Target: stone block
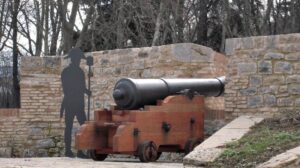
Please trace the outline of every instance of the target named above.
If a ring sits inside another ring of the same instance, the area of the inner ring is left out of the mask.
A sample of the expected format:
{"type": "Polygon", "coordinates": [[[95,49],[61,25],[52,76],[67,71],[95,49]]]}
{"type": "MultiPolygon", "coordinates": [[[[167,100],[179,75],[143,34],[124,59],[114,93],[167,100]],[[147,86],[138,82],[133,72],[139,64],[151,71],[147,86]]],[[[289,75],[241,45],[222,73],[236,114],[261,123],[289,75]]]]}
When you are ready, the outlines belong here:
{"type": "Polygon", "coordinates": [[[257,166],[257,168],[282,168],[284,167],[295,168],[300,166],[300,161],[299,163],[300,157],[300,147],[296,147],[296,148],[291,149],[285,152],[280,154],[273,157],[269,160],[257,166]]]}
{"type": "Polygon", "coordinates": [[[300,107],[300,98],[296,98],[298,99],[295,99],[295,104],[293,104],[297,107],[300,107]]]}
{"type": "Polygon", "coordinates": [[[176,44],[172,45],[172,54],[176,60],[184,62],[191,62],[191,57],[192,53],[191,46],[193,44],[188,43],[185,43],[181,44],[176,44]]]}
{"type": "Polygon", "coordinates": [[[229,56],[234,54],[236,45],[236,39],[226,39],[225,51],[226,55],[230,55],[229,56]]]}
{"type": "Polygon", "coordinates": [[[62,70],[60,69],[61,61],[61,57],[51,57],[47,56],[49,57],[42,57],[43,61],[43,67],[55,70],[62,70]]]}
{"type": "Polygon", "coordinates": [[[131,56],[125,55],[121,55],[118,60],[118,64],[130,64],[134,62],[134,58],[131,56]]]}
{"type": "Polygon", "coordinates": [[[0,147],[0,159],[1,157],[8,158],[12,157],[12,148],[10,147],[0,147]]]}
{"type": "Polygon", "coordinates": [[[48,151],[44,149],[38,149],[37,152],[36,156],[37,154],[37,157],[48,157],[48,151]]]}
{"type": "Polygon", "coordinates": [[[34,157],[35,155],[35,151],[31,149],[27,149],[23,150],[23,155],[22,153],[23,157],[34,157]]]}
{"type": "Polygon", "coordinates": [[[199,167],[200,166],[204,166],[211,162],[212,162],[216,159],[223,153],[224,149],[215,148],[211,148],[209,149],[205,149],[193,150],[196,152],[191,153],[184,157],[183,164],[186,166],[184,167],[189,166],[191,165],[199,167]]]}
{"type": "Polygon", "coordinates": [[[262,96],[250,96],[252,97],[248,97],[247,103],[248,107],[254,108],[258,107],[261,107],[263,104],[263,100],[262,96]]]}
{"type": "Polygon", "coordinates": [[[300,41],[300,34],[298,33],[292,33],[290,34],[285,34],[279,35],[280,44],[281,43],[283,44],[288,43],[296,43],[300,41]]]}
{"type": "Polygon", "coordinates": [[[138,57],[143,58],[145,58],[149,56],[148,52],[141,50],[142,51],[138,52],[138,57]]]}
{"type": "MultiPolygon", "coordinates": [[[[170,51],[164,51],[171,53],[171,57],[172,55],[175,59],[175,60],[183,62],[213,62],[214,58],[215,51],[214,51],[210,48],[203,46],[197,45],[190,43],[182,43],[180,44],[175,44],[171,45],[170,51]]],[[[163,48],[166,49],[168,48],[163,48]]]]}
{"type": "Polygon", "coordinates": [[[101,60],[100,58],[100,64],[101,66],[105,66],[109,64],[110,62],[110,60],[106,58],[102,58],[101,60]]]}
{"type": "Polygon", "coordinates": [[[254,48],[254,44],[253,37],[245,37],[247,38],[243,38],[241,39],[242,45],[242,49],[253,49],[254,48]]]}
{"type": "Polygon", "coordinates": [[[290,75],[292,76],[288,76],[286,80],[287,83],[289,84],[300,83],[300,75],[290,75]]]}
{"type": "Polygon", "coordinates": [[[250,84],[249,82],[250,86],[260,86],[262,83],[262,76],[251,76],[250,79],[250,84]]]}
{"type": "Polygon", "coordinates": [[[292,94],[293,95],[299,95],[300,93],[300,85],[295,84],[291,84],[289,85],[288,86],[288,93],[292,94]]]}
{"type": "Polygon", "coordinates": [[[277,104],[277,100],[275,96],[273,95],[264,95],[264,102],[265,106],[271,107],[269,106],[275,106],[277,104]]]}
{"type": "Polygon", "coordinates": [[[257,88],[255,87],[248,87],[250,88],[242,89],[240,90],[240,94],[244,96],[253,95],[255,95],[257,92],[257,88]]]}
{"type": "Polygon", "coordinates": [[[277,105],[280,106],[289,106],[287,107],[293,106],[294,102],[294,100],[292,98],[288,97],[286,98],[278,98],[278,100],[277,105]]]}
{"type": "Polygon", "coordinates": [[[300,52],[295,52],[297,53],[291,53],[286,55],[285,58],[287,60],[296,60],[294,61],[300,60],[300,52]]]}
{"type": "Polygon", "coordinates": [[[293,53],[300,52],[300,45],[297,43],[292,43],[288,44],[282,44],[275,47],[279,50],[280,50],[285,53],[293,53]]]}
{"type": "Polygon", "coordinates": [[[284,57],[284,55],[280,53],[268,52],[268,53],[264,55],[264,59],[283,59],[284,57]]]}
{"type": "Polygon", "coordinates": [[[53,139],[45,139],[41,140],[38,140],[35,147],[39,149],[40,148],[50,148],[55,147],[55,143],[54,143],[53,139]]]}
{"type": "Polygon", "coordinates": [[[191,47],[192,54],[190,60],[191,58],[191,62],[195,62],[212,63],[214,60],[214,58],[216,54],[217,53],[210,48],[205,46],[204,46],[192,44],[191,47]]]}
{"type": "Polygon", "coordinates": [[[276,84],[278,85],[285,84],[285,77],[282,75],[277,76],[279,75],[271,75],[269,76],[265,76],[263,79],[263,84],[264,86],[268,86],[276,84]]]}
{"type": "Polygon", "coordinates": [[[43,135],[43,130],[40,128],[31,128],[29,131],[29,135],[43,135]]]}
{"type": "Polygon", "coordinates": [[[294,67],[293,65],[295,73],[300,74],[300,63],[294,63],[294,67]]]}
{"type": "Polygon", "coordinates": [[[258,69],[259,73],[266,74],[272,74],[272,62],[270,61],[261,61],[260,63],[259,61],[259,65],[258,69]]]}
{"type": "Polygon", "coordinates": [[[277,45],[278,47],[279,41],[279,36],[275,35],[271,35],[271,36],[260,37],[263,38],[264,38],[264,45],[265,49],[276,49],[277,45]]]}
{"type": "Polygon", "coordinates": [[[241,75],[251,74],[255,74],[257,71],[257,67],[256,63],[238,63],[237,66],[238,70],[238,74],[241,75]]]}
{"type": "Polygon", "coordinates": [[[293,68],[292,64],[291,64],[288,62],[279,62],[275,63],[275,66],[274,71],[275,73],[284,74],[292,74],[293,72],[293,68]]]}

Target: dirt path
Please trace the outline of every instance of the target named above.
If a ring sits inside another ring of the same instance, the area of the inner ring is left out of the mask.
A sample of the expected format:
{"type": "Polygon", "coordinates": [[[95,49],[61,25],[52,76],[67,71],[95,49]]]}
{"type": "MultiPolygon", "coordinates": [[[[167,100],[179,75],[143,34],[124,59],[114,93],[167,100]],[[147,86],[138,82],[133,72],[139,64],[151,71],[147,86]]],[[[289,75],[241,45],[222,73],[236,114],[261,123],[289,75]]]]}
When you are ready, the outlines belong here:
{"type": "Polygon", "coordinates": [[[106,161],[100,162],[96,162],[92,160],[88,159],[69,158],[63,157],[59,157],[54,158],[0,158],[0,167],[3,168],[52,168],[50,167],[60,168],[105,168],[154,168],[158,167],[163,168],[181,168],[183,167],[182,163],[170,163],[164,162],[142,163],[138,161],[140,160],[130,159],[107,159],[106,161]]]}

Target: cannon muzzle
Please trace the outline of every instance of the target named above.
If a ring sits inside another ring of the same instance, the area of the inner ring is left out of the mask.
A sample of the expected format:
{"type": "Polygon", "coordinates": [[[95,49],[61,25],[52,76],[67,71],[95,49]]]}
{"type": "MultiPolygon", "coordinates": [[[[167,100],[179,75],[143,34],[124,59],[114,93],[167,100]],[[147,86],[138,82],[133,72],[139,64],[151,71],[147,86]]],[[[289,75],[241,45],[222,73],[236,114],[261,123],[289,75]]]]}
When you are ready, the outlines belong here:
{"type": "Polygon", "coordinates": [[[223,94],[224,90],[225,80],[225,76],[221,76],[223,77],[204,79],[140,79],[124,78],[119,80],[116,84],[113,93],[113,97],[119,109],[124,109],[131,110],[140,108],[146,105],[155,105],[157,100],[161,100],[170,95],[174,95],[179,94],[180,91],[188,89],[201,95],[206,96],[219,96],[223,94]]]}

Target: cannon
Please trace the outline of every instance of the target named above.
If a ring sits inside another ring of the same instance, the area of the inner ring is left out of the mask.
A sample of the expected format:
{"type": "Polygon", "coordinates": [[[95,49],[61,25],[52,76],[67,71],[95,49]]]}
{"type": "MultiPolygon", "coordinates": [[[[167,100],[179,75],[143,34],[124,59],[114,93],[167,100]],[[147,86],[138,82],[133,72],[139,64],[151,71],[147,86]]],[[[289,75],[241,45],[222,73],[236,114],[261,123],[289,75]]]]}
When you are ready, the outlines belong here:
{"type": "Polygon", "coordinates": [[[151,105],[155,104],[157,100],[161,100],[170,95],[181,94],[179,92],[187,89],[191,91],[196,92],[200,95],[207,96],[218,96],[222,95],[224,91],[224,87],[225,77],[206,79],[137,79],[125,78],[118,81],[115,86],[113,93],[113,97],[117,105],[120,109],[124,109],[128,110],[137,109],[146,105],[151,105]]]}
{"type": "Polygon", "coordinates": [[[223,94],[225,77],[218,78],[202,79],[137,79],[125,78],[121,79],[116,83],[112,94],[116,104],[109,109],[96,110],[94,113],[94,121],[88,121],[81,126],[75,138],[75,145],[78,150],[88,150],[93,160],[98,161],[102,161],[106,158],[108,154],[130,154],[138,157],[143,162],[157,161],[162,152],[183,152],[187,155],[196,146],[204,140],[204,96],[219,96],[223,94]]]}

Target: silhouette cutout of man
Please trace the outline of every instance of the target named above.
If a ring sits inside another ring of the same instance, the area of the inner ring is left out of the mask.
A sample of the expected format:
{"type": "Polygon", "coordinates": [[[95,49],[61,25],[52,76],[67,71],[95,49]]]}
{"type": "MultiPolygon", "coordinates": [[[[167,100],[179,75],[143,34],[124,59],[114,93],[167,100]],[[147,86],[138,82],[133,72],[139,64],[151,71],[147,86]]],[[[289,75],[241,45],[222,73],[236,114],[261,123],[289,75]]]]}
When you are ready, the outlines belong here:
{"type": "MultiPolygon", "coordinates": [[[[63,117],[63,113],[65,113],[65,130],[64,134],[65,150],[65,156],[74,157],[72,150],[71,152],[72,133],[73,123],[75,115],[80,125],[84,124],[86,120],[85,110],[84,94],[91,95],[91,93],[86,87],[85,80],[85,76],[83,71],[80,66],[81,59],[86,59],[83,52],[78,48],[74,48],[69,51],[68,57],[67,55],[64,59],[71,58],[71,63],[67,67],[62,70],[61,77],[62,85],[64,96],[61,106],[60,115],[61,119],[63,117]]],[[[77,156],[80,157],[84,157],[83,151],[78,151],[77,156]]]]}

